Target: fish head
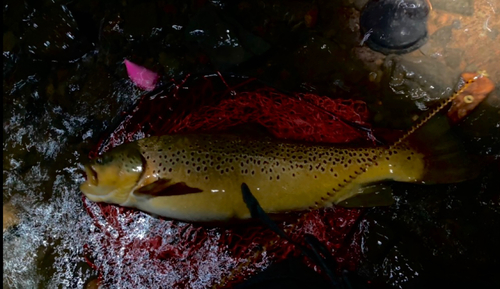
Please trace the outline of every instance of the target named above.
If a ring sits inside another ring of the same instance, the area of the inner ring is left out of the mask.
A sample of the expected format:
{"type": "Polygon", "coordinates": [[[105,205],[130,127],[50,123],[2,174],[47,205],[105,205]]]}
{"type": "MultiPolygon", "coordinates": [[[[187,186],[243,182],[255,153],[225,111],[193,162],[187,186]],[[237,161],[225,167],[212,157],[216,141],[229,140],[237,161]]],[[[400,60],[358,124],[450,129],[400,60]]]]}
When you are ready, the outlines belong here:
{"type": "Polygon", "coordinates": [[[103,202],[121,204],[127,200],[134,187],[137,185],[144,173],[146,161],[138,149],[132,145],[127,145],[118,147],[107,152],[85,165],[86,181],[79,187],[86,197],[95,202],[103,202]]]}

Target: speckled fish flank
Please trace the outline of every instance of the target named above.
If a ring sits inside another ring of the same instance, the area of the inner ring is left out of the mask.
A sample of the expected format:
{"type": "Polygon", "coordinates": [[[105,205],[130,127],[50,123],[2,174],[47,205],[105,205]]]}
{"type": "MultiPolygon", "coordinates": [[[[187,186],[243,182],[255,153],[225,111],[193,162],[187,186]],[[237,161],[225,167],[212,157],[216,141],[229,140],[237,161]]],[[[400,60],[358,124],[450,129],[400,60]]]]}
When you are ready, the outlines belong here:
{"type": "MultiPolygon", "coordinates": [[[[359,193],[363,185],[384,180],[414,182],[420,179],[424,171],[423,155],[411,149],[402,146],[389,150],[385,148],[364,148],[354,149],[282,142],[275,140],[258,140],[228,135],[166,135],[159,137],[151,137],[118,147],[123,151],[138,151],[143,161],[142,165],[136,160],[135,165],[141,167],[136,176],[127,176],[127,180],[139,179],[133,187],[112,194],[108,193],[106,199],[96,197],[95,187],[99,187],[98,183],[82,185],[82,190],[91,200],[104,201],[138,209],[166,217],[188,221],[219,221],[250,218],[250,214],[242,198],[240,187],[243,182],[247,184],[265,211],[269,213],[280,213],[333,205],[359,193]],[[163,192],[170,186],[175,186],[180,192],[170,194],[163,192]],[[155,190],[148,194],[150,188],[155,190]]],[[[98,165],[94,162],[89,170],[98,170],[98,165]]],[[[106,154],[114,154],[113,149],[106,154]]]]}

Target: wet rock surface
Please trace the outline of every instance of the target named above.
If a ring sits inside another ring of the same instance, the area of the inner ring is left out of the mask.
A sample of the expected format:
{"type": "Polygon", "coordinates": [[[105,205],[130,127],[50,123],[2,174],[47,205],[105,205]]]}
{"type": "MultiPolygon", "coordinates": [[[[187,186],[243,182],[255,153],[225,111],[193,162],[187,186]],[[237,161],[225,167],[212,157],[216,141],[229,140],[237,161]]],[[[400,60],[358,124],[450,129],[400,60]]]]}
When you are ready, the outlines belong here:
{"type": "Polygon", "coordinates": [[[500,144],[500,52],[498,45],[500,25],[499,6],[492,7],[494,1],[435,1],[429,16],[430,45],[405,56],[385,56],[370,50],[361,43],[363,37],[359,25],[359,13],[364,1],[317,1],[314,5],[307,1],[173,1],[50,1],[32,2],[8,1],[4,4],[3,63],[3,183],[4,215],[15,214],[3,236],[4,256],[4,288],[82,288],[98,274],[84,261],[84,245],[92,228],[92,221],[83,208],[79,184],[84,180],[80,165],[102,134],[106,134],[143,93],[128,80],[123,62],[126,58],[161,74],[160,84],[189,73],[205,73],[219,70],[257,77],[273,86],[290,91],[311,91],[332,96],[365,100],[370,105],[375,125],[396,128],[406,128],[411,125],[415,115],[420,116],[455,89],[463,70],[486,70],[497,87],[456,129],[469,151],[480,156],[484,171],[478,180],[450,186],[424,187],[395,184],[397,203],[389,208],[369,209],[362,223],[365,259],[355,275],[362,280],[372,280],[368,288],[431,288],[447,284],[467,285],[471,287],[494,288],[498,285],[493,268],[498,267],[498,230],[500,217],[498,189],[500,144]]]}
{"type": "Polygon", "coordinates": [[[383,105],[378,112],[380,116],[375,116],[377,121],[382,120],[384,117],[386,122],[393,123],[396,127],[405,128],[409,127],[413,124],[415,117],[420,115],[421,111],[426,111],[435,106],[453,93],[456,84],[459,80],[459,71],[455,71],[443,64],[424,57],[411,56],[407,55],[403,56],[396,56],[394,55],[386,58],[383,66],[384,80],[382,83],[387,86],[383,88],[383,93],[380,99],[383,105]]]}
{"type": "Polygon", "coordinates": [[[474,0],[455,0],[451,1],[441,0],[437,0],[432,2],[433,7],[444,10],[448,12],[456,13],[470,16],[471,15],[473,14],[474,10],[474,0]]]}
{"type": "Polygon", "coordinates": [[[499,283],[490,277],[499,265],[497,257],[500,253],[493,244],[499,238],[498,231],[491,230],[492,226],[499,226],[498,209],[490,205],[498,204],[498,193],[495,188],[498,184],[499,173],[492,164],[487,168],[488,172],[481,179],[454,186],[439,186],[432,188],[417,186],[404,187],[396,184],[394,188],[396,192],[396,204],[388,208],[377,208],[368,212],[362,224],[365,228],[363,238],[368,243],[364,250],[366,258],[361,266],[360,272],[377,272],[377,277],[372,281],[380,286],[387,284],[401,288],[437,288],[441,286],[494,288],[499,283]],[[491,187],[484,187],[485,182],[489,183],[491,187]],[[480,248],[491,248],[486,251],[480,248]],[[490,220],[485,223],[480,220],[490,220]]]}

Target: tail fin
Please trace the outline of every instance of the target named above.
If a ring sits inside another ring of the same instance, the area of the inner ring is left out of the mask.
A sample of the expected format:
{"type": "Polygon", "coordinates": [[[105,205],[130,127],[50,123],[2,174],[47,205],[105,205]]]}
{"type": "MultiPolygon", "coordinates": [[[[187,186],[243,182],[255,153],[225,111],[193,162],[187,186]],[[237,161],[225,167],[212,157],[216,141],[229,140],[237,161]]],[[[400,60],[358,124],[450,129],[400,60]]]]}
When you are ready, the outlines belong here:
{"type": "Polygon", "coordinates": [[[436,114],[421,127],[416,130],[409,136],[407,140],[411,147],[424,155],[425,169],[422,182],[428,184],[440,184],[461,182],[475,178],[479,175],[480,168],[467,153],[463,144],[454,132],[450,125],[448,118],[441,114],[436,114]]]}

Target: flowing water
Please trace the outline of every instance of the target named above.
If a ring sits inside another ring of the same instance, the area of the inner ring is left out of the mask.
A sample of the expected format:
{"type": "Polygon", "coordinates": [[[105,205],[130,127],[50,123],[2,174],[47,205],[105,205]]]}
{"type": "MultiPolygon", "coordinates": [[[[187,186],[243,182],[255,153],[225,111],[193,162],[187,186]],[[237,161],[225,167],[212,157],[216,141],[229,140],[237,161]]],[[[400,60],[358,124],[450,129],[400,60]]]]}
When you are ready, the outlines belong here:
{"type": "Polygon", "coordinates": [[[396,204],[388,208],[369,209],[362,223],[364,256],[357,274],[371,280],[374,288],[411,288],[435,285],[453,280],[458,284],[495,286],[493,266],[498,266],[498,251],[500,217],[498,189],[500,176],[500,35],[500,2],[496,0],[474,0],[452,1],[455,5],[430,0],[434,7],[429,16],[429,40],[422,48],[407,55],[385,56],[366,48],[359,27],[359,9],[365,1],[273,1],[153,1],[53,1],[4,1],[3,88],[3,199],[4,225],[3,242],[4,288],[81,288],[98,274],[84,260],[84,245],[92,241],[93,222],[83,207],[82,194],[77,187],[84,179],[80,164],[97,142],[135,102],[143,92],[128,80],[123,61],[128,59],[159,72],[162,82],[189,73],[207,73],[219,70],[254,76],[273,86],[290,91],[311,91],[318,94],[365,100],[370,107],[375,125],[394,128],[406,128],[413,120],[453,91],[463,71],[486,71],[497,88],[457,127],[465,145],[483,164],[484,170],[479,179],[463,184],[423,188],[397,184],[396,204]]]}

